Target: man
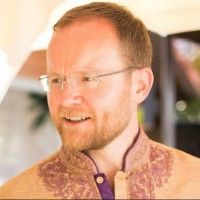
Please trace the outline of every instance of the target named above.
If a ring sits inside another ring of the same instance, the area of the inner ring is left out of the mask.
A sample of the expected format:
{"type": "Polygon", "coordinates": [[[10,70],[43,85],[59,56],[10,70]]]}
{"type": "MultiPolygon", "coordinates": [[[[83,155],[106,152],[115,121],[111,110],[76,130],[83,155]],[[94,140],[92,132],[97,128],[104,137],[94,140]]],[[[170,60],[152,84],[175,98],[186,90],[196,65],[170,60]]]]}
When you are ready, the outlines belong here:
{"type": "Polygon", "coordinates": [[[0,189],[0,198],[39,199],[142,199],[163,198],[167,199],[176,198],[200,198],[199,188],[200,178],[199,159],[177,150],[152,141],[146,136],[137,119],[137,107],[147,96],[153,84],[153,75],[150,67],[152,55],[151,44],[147,31],[143,24],[127,10],[115,4],[109,3],[91,3],[68,11],[54,26],[54,33],[47,51],[47,74],[40,77],[44,88],[48,93],[48,101],[51,117],[60,134],[62,141],[62,147],[60,151],[8,182],[0,189]]]}

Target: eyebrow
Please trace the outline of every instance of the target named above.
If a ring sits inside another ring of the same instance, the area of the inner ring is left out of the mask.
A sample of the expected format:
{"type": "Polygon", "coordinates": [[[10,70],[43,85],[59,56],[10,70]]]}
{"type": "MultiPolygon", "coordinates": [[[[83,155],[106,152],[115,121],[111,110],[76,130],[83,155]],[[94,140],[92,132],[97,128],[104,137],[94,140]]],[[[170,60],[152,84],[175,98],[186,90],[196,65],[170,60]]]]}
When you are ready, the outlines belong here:
{"type": "MultiPolygon", "coordinates": [[[[72,74],[76,73],[74,74],[78,73],[87,74],[85,75],[89,74],[93,74],[97,75],[101,73],[103,73],[103,71],[102,71],[96,70],[98,71],[75,71],[68,74],[72,74]]],[[[47,73],[48,77],[49,75],[54,76],[65,76],[65,75],[54,72],[47,73]]]]}
{"type": "Polygon", "coordinates": [[[63,76],[57,73],[53,72],[54,73],[47,73],[48,77],[49,75],[54,76],[63,76]]]}

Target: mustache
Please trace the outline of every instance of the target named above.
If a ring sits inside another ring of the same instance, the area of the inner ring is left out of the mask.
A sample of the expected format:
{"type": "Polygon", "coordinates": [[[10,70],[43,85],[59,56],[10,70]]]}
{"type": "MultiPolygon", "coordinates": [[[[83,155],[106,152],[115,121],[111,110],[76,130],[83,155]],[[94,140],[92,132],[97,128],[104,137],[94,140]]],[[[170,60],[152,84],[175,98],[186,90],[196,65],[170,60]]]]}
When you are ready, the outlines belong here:
{"type": "Polygon", "coordinates": [[[61,118],[68,117],[74,117],[78,116],[85,117],[94,118],[94,113],[91,111],[85,109],[79,108],[68,108],[60,107],[58,111],[59,118],[60,116],[61,118]]]}

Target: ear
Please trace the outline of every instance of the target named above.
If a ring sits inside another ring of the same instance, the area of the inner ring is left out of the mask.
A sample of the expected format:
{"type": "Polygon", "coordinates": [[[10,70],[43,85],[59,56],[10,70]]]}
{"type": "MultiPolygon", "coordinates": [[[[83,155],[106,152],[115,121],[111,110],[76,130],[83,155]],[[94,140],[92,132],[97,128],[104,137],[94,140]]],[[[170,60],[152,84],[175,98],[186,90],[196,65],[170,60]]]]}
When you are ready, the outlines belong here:
{"type": "Polygon", "coordinates": [[[138,69],[137,69],[133,71],[132,76],[132,99],[135,103],[139,104],[143,102],[145,100],[149,93],[152,87],[154,81],[154,77],[151,68],[147,67],[144,68],[138,69]]]}

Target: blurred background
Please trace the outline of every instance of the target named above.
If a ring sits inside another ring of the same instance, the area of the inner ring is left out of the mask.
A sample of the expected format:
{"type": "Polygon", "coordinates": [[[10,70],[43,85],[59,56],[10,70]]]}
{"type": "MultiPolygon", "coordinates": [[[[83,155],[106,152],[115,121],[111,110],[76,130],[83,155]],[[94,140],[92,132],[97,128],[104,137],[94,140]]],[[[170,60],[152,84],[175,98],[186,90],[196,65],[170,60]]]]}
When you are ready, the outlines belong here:
{"type": "MultiPolygon", "coordinates": [[[[10,65],[17,73],[15,77],[11,83],[6,95],[0,105],[0,185],[9,179],[60,148],[61,143],[57,132],[50,121],[47,104],[46,96],[42,91],[38,79],[40,75],[45,73],[46,69],[45,51],[52,33],[52,26],[69,8],[92,1],[86,0],[0,0],[0,74],[1,68],[10,65]]],[[[155,77],[155,82],[152,91],[147,99],[140,107],[138,116],[146,131],[152,139],[180,149],[196,156],[200,157],[200,25],[199,21],[200,17],[200,1],[196,0],[115,0],[110,2],[117,2],[128,7],[131,11],[143,21],[147,27],[152,41],[154,54],[152,67],[155,77]]],[[[4,89],[0,84],[0,90],[4,89]]]]}

